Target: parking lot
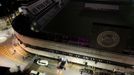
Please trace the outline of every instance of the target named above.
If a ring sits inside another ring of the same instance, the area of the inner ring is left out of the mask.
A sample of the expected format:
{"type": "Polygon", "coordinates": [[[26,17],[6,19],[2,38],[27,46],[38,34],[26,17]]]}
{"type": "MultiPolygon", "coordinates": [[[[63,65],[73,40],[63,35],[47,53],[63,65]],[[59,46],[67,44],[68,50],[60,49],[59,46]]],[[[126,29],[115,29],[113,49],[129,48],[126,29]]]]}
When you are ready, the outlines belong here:
{"type": "MultiPolygon", "coordinates": [[[[85,71],[87,70],[84,70],[82,74],[81,73],[81,71],[79,70],[84,69],[84,66],[79,65],[71,63],[69,63],[66,65],[66,69],[64,71],[64,69],[61,71],[60,72],[57,68],[58,64],[58,61],[56,60],[51,59],[43,57],[40,57],[42,61],[43,60],[47,60],[48,62],[48,66],[44,65],[41,65],[37,64],[37,61],[34,61],[31,65],[31,63],[27,66],[30,66],[28,68],[29,72],[28,73],[32,72],[30,71],[35,71],[39,72],[44,73],[47,75],[91,75],[93,74],[86,74],[85,71]]],[[[101,72],[99,71],[108,72],[108,71],[98,69],[94,69],[96,73],[97,72],[101,72]]],[[[88,66],[88,70],[93,70],[93,68],[89,67],[88,66]]],[[[32,59],[36,59],[37,58],[38,60],[38,57],[36,57],[32,59]]],[[[93,75],[98,75],[99,74],[95,74],[93,75]]],[[[111,75],[113,74],[109,74],[107,75],[111,75]]],[[[31,75],[33,75],[32,73],[31,75]]],[[[41,73],[40,75],[42,75],[41,73]]]]}
{"type": "Polygon", "coordinates": [[[53,60],[46,58],[42,58],[41,56],[41,60],[47,60],[48,62],[48,66],[42,65],[37,64],[37,62],[32,62],[34,63],[27,65],[31,67],[28,67],[29,73],[31,73],[29,72],[33,70],[38,72],[45,73],[47,75],[81,75],[79,70],[83,67],[81,66],[77,66],[79,65],[69,63],[66,65],[66,69],[64,70],[63,68],[63,70],[59,72],[58,68],[57,70],[58,62],[57,60],[53,60]]]}

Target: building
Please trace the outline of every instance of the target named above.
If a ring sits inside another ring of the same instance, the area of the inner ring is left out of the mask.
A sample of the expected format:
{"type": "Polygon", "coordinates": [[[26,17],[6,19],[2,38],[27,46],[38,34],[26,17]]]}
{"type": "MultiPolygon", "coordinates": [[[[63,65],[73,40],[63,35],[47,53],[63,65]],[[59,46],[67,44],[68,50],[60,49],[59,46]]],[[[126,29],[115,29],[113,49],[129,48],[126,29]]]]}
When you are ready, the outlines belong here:
{"type": "Polygon", "coordinates": [[[118,1],[110,0],[103,1],[99,0],[94,1],[84,0],[86,1],[76,0],[70,0],[72,1],[66,0],[53,0],[55,1],[47,0],[39,0],[27,5],[26,4],[21,7],[22,11],[23,9],[22,14],[21,14],[17,17],[16,17],[12,23],[13,27],[16,32],[16,39],[22,48],[31,53],[32,53],[45,56],[52,58],[58,59],[60,57],[65,56],[71,62],[79,64],[83,64],[88,61],[88,65],[108,70],[112,70],[111,71],[115,69],[121,72],[133,72],[134,70],[133,65],[134,67],[134,63],[133,54],[134,54],[133,47],[133,41],[131,41],[134,37],[134,36],[130,34],[133,34],[134,23],[132,20],[134,15],[132,13],[134,12],[133,7],[134,9],[132,0],[122,0],[118,1]],[[45,3],[48,2],[47,4],[45,3]]]}

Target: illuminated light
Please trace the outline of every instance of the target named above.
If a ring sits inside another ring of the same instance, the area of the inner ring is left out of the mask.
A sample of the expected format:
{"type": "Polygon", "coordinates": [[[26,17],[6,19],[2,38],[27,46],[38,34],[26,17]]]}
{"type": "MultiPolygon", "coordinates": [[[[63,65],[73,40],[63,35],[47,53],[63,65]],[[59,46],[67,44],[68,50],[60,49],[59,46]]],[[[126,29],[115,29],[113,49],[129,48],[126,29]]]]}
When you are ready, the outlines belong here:
{"type": "Polygon", "coordinates": [[[39,32],[39,30],[35,30],[35,32],[39,32]]]}
{"type": "Polygon", "coordinates": [[[7,39],[7,37],[1,36],[0,39],[0,43],[2,43],[6,41],[7,39]]]}
{"type": "Polygon", "coordinates": [[[30,27],[32,28],[30,29],[34,31],[34,27],[30,27]]]}
{"type": "Polygon", "coordinates": [[[0,4],[0,8],[2,6],[1,2],[0,4]]]}
{"type": "Polygon", "coordinates": [[[35,26],[38,24],[35,22],[32,24],[35,26]]]}
{"type": "Polygon", "coordinates": [[[20,13],[27,14],[27,12],[28,11],[24,10],[24,8],[19,7],[18,10],[20,13]]]}
{"type": "Polygon", "coordinates": [[[23,12],[22,8],[20,7],[19,6],[18,10],[20,13],[23,12]]]}

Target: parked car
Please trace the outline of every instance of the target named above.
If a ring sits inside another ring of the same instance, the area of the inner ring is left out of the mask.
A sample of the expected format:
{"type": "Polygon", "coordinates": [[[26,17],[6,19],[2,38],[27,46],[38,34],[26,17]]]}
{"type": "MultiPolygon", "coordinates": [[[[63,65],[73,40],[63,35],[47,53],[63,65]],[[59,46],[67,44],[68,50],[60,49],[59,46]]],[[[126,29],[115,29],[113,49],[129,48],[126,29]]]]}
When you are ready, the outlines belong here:
{"type": "Polygon", "coordinates": [[[46,73],[42,72],[34,71],[36,70],[31,70],[30,73],[30,75],[46,75],[46,73]]]}
{"type": "Polygon", "coordinates": [[[39,61],[38,59],[36,63],[39,65],[44,66],[48,66],[48,61],[47,60],[39,59],[39,61]]]}

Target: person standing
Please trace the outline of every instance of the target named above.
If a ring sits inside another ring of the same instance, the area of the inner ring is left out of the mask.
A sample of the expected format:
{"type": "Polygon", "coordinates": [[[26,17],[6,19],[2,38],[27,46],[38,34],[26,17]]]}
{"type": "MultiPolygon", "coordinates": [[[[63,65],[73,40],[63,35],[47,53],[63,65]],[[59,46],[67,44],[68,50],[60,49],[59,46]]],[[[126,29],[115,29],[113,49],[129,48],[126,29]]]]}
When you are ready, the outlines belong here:
{"type": "Polygon", "coordinates": [[[63,69],[66,70],[66,67],[65,67],[68,61],[67,58],[63,57],[59,59],[61,60],[60,61],[57,67],[58,70],[56,71],[61,74],[63,69]]]}

